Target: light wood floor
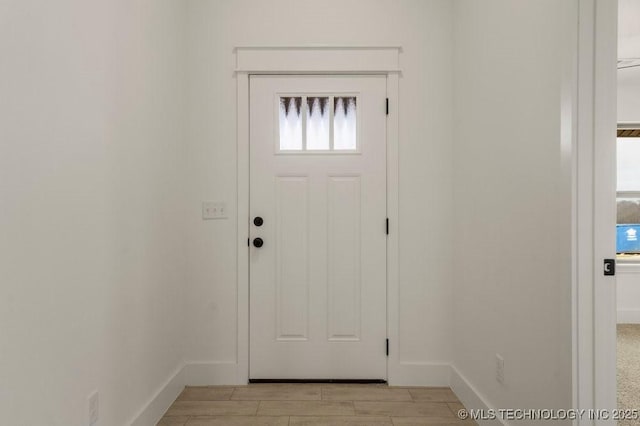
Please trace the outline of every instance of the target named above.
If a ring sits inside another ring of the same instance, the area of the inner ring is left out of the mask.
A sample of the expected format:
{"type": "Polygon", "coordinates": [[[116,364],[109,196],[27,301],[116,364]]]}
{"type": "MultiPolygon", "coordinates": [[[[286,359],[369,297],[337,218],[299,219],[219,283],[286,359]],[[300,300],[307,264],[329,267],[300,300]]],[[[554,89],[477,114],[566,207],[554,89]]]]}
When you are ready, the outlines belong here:
{"type": "Polygon", "coordinates": [[[469,426],[477,423],[459,420],[456,413],[464,407],[449,388],[404,388],[381,385],[294,384],[254,384],[237,387],[187,387],[169,409],[158,425],[175,426],[289,426],[377,426],[462,425],[469,426]]]}

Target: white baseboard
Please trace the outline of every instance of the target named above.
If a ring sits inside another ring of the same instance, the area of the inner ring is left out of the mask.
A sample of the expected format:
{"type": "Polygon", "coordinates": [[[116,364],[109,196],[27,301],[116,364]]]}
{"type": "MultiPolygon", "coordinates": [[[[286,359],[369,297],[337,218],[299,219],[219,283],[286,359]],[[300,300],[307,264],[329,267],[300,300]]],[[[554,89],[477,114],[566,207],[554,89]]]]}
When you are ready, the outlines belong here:
{"type": "Polygon", "coordinates": [[[403,362],[389,367],[389,384],[393,386],[449,386],[449,381],[451,373],[450,365],[445,363],[413,363],[403,362]]]}
{"type": "MultiPolygon", "coordinates": [[[[241,378],[247,376],[238,371],[239,365],[232,362],[187,362],[184,368],[183,378],[186,386],[245,385],[247,381],[241,378]]],[[[390,385],[397,386],[449,386],[451,372],[449,363],[402,363],[395,366],[390,374],[390,385]]]]}
{"type": "Polygon", "coordinates": [[[245,384],[238,382],[237,370],[238,368],[236,363],[213,362],[194,362],[180,365],[174,373],[160,388],[155,394],[133,418],[128,424],[131,426],[155,426],[186,386],[229,385],[245,384]]]}
{"type": "MultiPolygon", "coordinates": [[[[186,386],[229,385],[245,384],[239,383],[238,364],[230,362],[191,362],[180,366],[133,419],[129,424],[133,426],[152,426],[156,424],[186,386]]],[[[466,408],[487,410],[493,408],[487,403],[485,398],[463,377],[455,367],[444,363],[402,363],[393,367],[393,373],[390,378],[390,385],[397,386],[449,386],[455,393],[466,408]]],[[[479,421],[481,426],[510,426],[499,420],[493,421],[479,421]]]]}
{"type": "Polygon", "coordinates": [[[185,387],[183,376],[184,366],[180,365],[174,373],[169,378],[158,390],[155,394],[139,412],[128,425],[133,426],[155,426],[185,387]]]}
{"type": "Polygon", "coordinates": [[[227,385],[243,385],[247,383],[239,383],[238,367],[238,363],[226,362],[189,362],[185,365],[183,375],[185,385],[190,386],[227,385]]]}
{"type": "MultiPolygon", "coordinates": [[[[467,409],[480,410],[484,410],[495,409],[485,399],[454,366],[451,366],[451,370],[450,385],[449,385],[458,398],[467,409]]],[[[495,420],[482,420],[478,421],[479,425],[484,426],[509,426],[507,422],[497,419],[495,420]]]]}
{"type": "Polygon", "coordinates": [[[640,310],[617,310],[617,324],[640,324],[640,310]]]}

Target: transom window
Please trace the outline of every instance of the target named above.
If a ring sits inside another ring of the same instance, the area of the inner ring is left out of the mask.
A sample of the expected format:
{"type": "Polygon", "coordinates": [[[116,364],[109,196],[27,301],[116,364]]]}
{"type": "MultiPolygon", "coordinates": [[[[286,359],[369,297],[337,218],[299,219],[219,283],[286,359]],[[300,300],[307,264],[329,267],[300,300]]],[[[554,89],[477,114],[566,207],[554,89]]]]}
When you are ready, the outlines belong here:
{"type": "Polygon", "coordinates": [[[353,95],[296,95],[292,96],[280,96],[278,100],[279,130],[279,139],[278,152],[357,152],[359,148],[357,138],[357,97],[353,95]]]}

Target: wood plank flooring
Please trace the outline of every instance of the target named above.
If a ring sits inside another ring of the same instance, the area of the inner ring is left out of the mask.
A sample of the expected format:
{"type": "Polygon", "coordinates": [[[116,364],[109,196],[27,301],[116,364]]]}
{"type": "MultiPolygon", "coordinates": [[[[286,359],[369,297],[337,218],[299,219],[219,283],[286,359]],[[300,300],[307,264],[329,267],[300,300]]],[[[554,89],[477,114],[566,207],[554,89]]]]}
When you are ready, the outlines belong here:
{"type": "Polygon", "coordinates": [[[400,387],[389,387],[385,385],[316,384],[253,384],[246,386],[198,387],[187,387],[172,405],[158,425],[165,426],[360,426],[439,426],[469,426],[477,424],[471,420],[461,421],[456,414],[462,405],[450,388],[400,387]]]}

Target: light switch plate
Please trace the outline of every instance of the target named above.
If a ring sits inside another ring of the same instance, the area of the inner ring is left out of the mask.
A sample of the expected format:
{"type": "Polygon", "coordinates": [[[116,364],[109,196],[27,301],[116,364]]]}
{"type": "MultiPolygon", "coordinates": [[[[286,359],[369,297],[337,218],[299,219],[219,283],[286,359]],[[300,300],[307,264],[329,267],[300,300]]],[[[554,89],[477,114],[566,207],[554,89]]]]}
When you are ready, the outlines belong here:
{"type": "Polygon", "coordinates": [[[222,219],[227,219],[226,206],[226,202],[210,201],[203,201],[202,206],[202,216],[203,220],[222,219]]]}

